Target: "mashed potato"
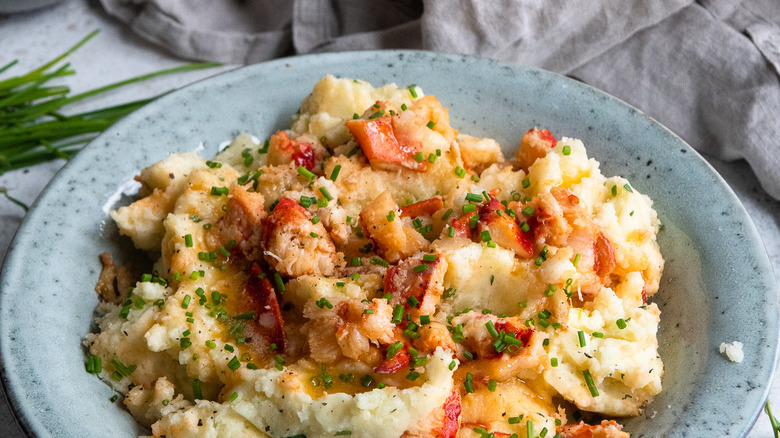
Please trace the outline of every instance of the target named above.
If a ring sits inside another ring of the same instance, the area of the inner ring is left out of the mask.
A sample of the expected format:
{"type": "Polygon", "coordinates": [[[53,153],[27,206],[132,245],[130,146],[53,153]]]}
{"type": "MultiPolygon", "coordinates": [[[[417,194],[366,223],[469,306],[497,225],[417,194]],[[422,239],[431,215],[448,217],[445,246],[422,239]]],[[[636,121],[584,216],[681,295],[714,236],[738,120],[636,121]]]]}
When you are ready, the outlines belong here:
{"type": "Polygon", "coordinates": [[[560,436],[628,437],[616,421],[570,424],[561,402],[566,399],[579,409],[614,416],[635,416],[661,389],[663,365],[657,351],[658,307],[646,300],[657,291],[664,263],[655,238],[660,225],[650,199],[621,178],[604,176],[581,142],[532,127],[522,138],[515,157],[505,157],[497,142],[461,134],[450,126],[447,108],[418,88],[389,85],[376,89],[366,82],[327,76],[317,83],[288,130],[278,132],[259,144],[244,133],[209,161],[192,153],[176,154],[141,171],[142,199],[111,213],[122,234],[156,260],[152,271],[138,276],[103,254],[104,268],[96,289],[101,299],[96,331],[84,340],[89,352],[87,367],[124,396],[125,407],[156,437],[393,437],[560,436]]]}

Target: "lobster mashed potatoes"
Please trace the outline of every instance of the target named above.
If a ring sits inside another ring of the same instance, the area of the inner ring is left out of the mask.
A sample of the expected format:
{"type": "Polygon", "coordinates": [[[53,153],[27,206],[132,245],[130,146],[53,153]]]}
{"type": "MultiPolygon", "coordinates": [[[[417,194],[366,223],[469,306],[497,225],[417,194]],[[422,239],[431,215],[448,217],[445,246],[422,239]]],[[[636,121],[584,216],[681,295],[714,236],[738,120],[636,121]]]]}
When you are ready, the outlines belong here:
{"type": "Polygon", "coordinates": [[[209,161],[192,153],[176,154],[141,171],[142,198],[111,213],[121,232],[156,261],[151,272],[135,272],[102,254],[103,269],[96,289],[100,297],[98,329],[86,337],[88,371],[99,375],[122,395],[125,407],[156,437],[509,437],[628,437],[615,420],[605,419],[596,424],[573,422],[562,405],[611,417],[636,416],[661,389],[662,366],[656,337],[660,311],[646,300],[657,291],[664,264],[655,238],[660,225],[650,199],[621,177],[605,177],[580,141],[533,127],[521,137],[515,156],[506,157],[495,140],[464,135],[450,126],[448,112],[434,96],[424,96],[420,87],[372,86],[364,81],[326,77],[318,82],[288,129],[259,142],[244,133],[209,161]]]}

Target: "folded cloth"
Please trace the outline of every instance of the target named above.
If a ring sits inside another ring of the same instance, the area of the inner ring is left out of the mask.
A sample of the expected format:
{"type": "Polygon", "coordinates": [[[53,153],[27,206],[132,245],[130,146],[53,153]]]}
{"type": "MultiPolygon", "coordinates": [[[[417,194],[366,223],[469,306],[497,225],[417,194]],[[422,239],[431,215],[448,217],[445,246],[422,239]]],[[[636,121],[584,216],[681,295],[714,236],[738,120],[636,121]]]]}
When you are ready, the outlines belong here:
{"type": "Polygon", "coordinates": [[[570,0],[300,0],[100,0],[108,12],[130,25],[134,32],[184,58],[246,64],[289,55],[320,52],[393,48],[409,48],[477,55],[565,73],[623,99],[669,127],[698,150],[725,160],[747,159],[767,192],[780,200],[780,2],[772,0],[570,0]]]}

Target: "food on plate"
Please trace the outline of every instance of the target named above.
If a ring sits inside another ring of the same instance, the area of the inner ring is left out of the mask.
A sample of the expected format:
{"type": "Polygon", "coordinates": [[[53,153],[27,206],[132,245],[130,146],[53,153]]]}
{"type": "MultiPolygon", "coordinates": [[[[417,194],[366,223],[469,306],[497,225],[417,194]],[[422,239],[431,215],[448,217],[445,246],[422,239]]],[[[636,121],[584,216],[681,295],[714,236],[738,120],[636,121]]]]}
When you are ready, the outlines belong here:
{"type": "Polygon", "coordinates": [[[142,198],[111,213],[121,233],[156,260],[149,273],[136,273],[104,254],[97,290],[100,300],[96,331],[86,337],[88,371],[96,373],[121,394],[128,411],[155,436],[360,437],[628,437],[613,417],[635,416],[660,392],[663,369],[656,337],[660,311],[648,299],[657,292],[664,262],[655,239],[660,225],[650,199],[621,177],[605,177],[580,141],[532,127],[520,139],[515,155],[506,157],[495,140],[464,135],[451,126],[447,108],[416,86],[373,88],[368,82],[325,76],[303,102],[290,127],[260,142],[242,133],[214,158],[204,160],[194,153],[176,154],[141,171],[142,198]],[[566,407],[610,416],[595,425],[570,420],[566,407]]]}

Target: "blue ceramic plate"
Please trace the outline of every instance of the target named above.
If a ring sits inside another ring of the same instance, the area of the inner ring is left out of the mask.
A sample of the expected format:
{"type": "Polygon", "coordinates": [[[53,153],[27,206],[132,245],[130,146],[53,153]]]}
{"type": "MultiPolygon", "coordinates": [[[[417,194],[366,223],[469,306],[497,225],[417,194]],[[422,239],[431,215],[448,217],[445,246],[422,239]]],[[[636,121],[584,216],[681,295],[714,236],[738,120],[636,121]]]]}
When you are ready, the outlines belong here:
{"type": "Polygon", "coordinates": [[[284,59],[232,71],[179,90],[133,113],[98,138],[61,171],[35,205],[16,236],[2,274],[0,304],[0,351],[3,363],[3,382],[19,421],[30,435],[68,437],[97,436],[129,437],[144,432],[125,410],[109,401],[113,391],[84,370],[85,356],[81,341],[90,329],[97,298],[93,290],[100,268],[97,255],[105,251],[126,259],[131,253],[129,240],[121,239],[106,213],[115,205],[129,201],[121,194],[138,170],[175,152],[189,151],[203,141],[206,156],[213,155],[220,143],[245,130],[262,138],[285,126],[316,81],[325,74],[366,79],[376,85],[392,82],[402,85],[417,84],[449,106],[453,126],[475,136],[493,136],[511,153],[525,130],[538,125],[558,134],[583,139],[591,156],[601,161],[603,174],[628,177],[634,187],[651,197],[665,227],[658,238],[667,264],[660,292],[653,298],[662,310],[659,348],[666,367],[664,389],[641,417],[623,421],[633,437],[686,436],[744,436],[758,416],[769,387],[777,353],[778,327],[777,291],[770,264],[754,226],[732,191],[708,164],[682,140],[640,112],[603,93],[559,75],[476,58],[408,51],[384,51],[329,54],[284,59]],[[742,341],[746,359],[740,364],[731,363],[717,352],[720,342],[742,341]]]}

